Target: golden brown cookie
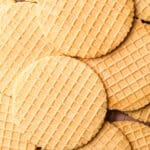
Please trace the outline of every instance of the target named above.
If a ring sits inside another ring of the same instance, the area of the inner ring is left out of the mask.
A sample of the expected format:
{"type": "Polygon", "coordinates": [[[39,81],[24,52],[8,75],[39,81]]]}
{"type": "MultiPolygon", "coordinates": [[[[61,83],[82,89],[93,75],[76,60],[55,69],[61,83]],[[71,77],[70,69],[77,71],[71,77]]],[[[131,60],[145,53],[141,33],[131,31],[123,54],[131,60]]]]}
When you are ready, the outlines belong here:
{"type": "Polygon", "coordinates": [[[13,116],[12,101],[11,97],[1,95],[0,112],[0,149],[3,150],[35,150],[35,146],[32,144],[28,144],[28,142],[23,134],[20,133],[22,132],[19,132],[16,126],[13,121],[13,116]]]}
{"type": "Polygon", "coordinates": [[[144,122],[150,122],[150,104],[146,106],[145,107],[135,111],[126,112],[128,115],[134,118],[144,122]]]}
{"type": "Polygon", "coordinates": [[[89,64],[100,76],[105,85],[106,91],[107,89],[108,99],[109,100],[108,105],[109,109],[116,109],[124,111],[131,111],[139,109],[150,103],[150,26],[146,24],[141,23],[141,21],[137,20],[136,20],[132,30],[127,39],[123,42],[121,46],[116,49],[115,51],[108,55],[98,59],[86,60],[87,64],[89,64]]]}
{"type": "Polygon", "coordinates": [[[35,60],[48,55],[53,55],[53,51],[55,50],[53,46],[47,43],[39,27],[37,20],[36,13],[35,14],[36,9],[35,4],[26,2],[21,2],[23,3],[17,3],[9,5],[0,5],[0,18],[4,20],[5,21],[0,22],[1,26],[3,26],[3,30],[1,35],[0,33],[0,73],[1,71],[0,78],[0,93],[4,93],[7,95],[11,96],[12,92],[11,91],[12,84],[16,76],[21,70],[25,68],[35,60]],[[3,11],[3,15],[2,16],[1,11],[3,11]]]}
{"type": "Polygon", "coordinates": [[[105,90],[101,81],[96,73],[87,65],[76,59],[68,57],[62,56],[52,56],[50,57],[46,57],[32,64],[28,67],[18,76],[13,88],[13,96],[16,120],[19,128],[28,138],[30,142],[45,149],[71,149],[76,148],[85,144],[96,134],[101,127],[103,123],[106,112],[106,95],[105,90]]]}
{"type": "Polygon", "coordinates": [[[126,135],[132,147],[132,149],[137,150],[149,150],[150,148],[150,127],[140,123],[132,121],[116,121],[118,122],[114,122],[114,125],[120,129],[123,133],[125,135],[126,135]]]}
{"type": "Polygon", "coordinates": [[[38,11],[41,7],[41,12],[38,14],[40,22],[41,28],[43,32],[50,42],[54,44],[58,48],[60,52],[66,55],[79,57],[84,58],[92,58],[99,57],[108,53],[115,49],[124,39],[131,28],[134,14],[133,0],[91,0],[42,0],[39,5],[38,11]]]}
{"type": "Polygon", "coordinates": [[[136,13],[136,17],[137,17],[141,19],[146,21],[150,21],[150,0],[135,0],[136,13]]]}
{"type": "Polygon", "coordinates": [[[119,129],[112,124],[108,122],[105,122],[103,128],[102,128],[94,139],[82,148],[80,149],[83,150],[131,150],[131,147],[128,140],[127,139],[119,129]]]}

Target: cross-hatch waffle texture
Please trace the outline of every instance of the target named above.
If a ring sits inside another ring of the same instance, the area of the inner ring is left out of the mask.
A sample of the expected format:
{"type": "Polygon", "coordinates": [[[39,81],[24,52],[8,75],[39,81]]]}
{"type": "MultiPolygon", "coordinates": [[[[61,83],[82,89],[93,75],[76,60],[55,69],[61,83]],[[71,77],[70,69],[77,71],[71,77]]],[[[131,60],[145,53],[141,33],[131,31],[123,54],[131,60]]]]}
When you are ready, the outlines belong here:
{"type": "Polygon", "coordinates": [[[145,107],[135,111],[127,112],[126,113],[130,116],[141,121],[148,122],[150,122],[150,104],[145,107]]]}
{"type": "Polygon", "coordinates": [[[15,114],[16,120],[20,130],[27,136],[30,142],[45,149],[71,149],[76,148],[85,144],[96,134],[101,127],[106,113],[106,94],[102,83],[97,74],[89,67],[85,64],[80,61],[73,58],[62,56],[50,56],[52,57],[47,57],[40,60],[31,65],[26,69],[18,76],[16,81],[14,85],[14,92],[13,96],[15,107],[15,114]]]}
{"type": "Polygon", "coordinates": [[[35,150],[35,146],[31,144],[28,144],[26,139],[24,135],[19,132],[17,126],[14,124],[13,119],[12,101],[11,97],[1,95],[0,112],[0,149],[3,150],[35,150]]]}
{"type": "Polygon", "coordinates": [[[136,13],[136,17],[137,17],[146,21],[150,21],[150,0],[135,0],[136,13]]]}
{"type": "Polygon", "coordinates": [[[140,123],[132,121],[118,121],[113,123],[115,124],[113,125],[117,125],[115,126],[117,127],[122,131],[124,135],[126,135],[131,145],[134,150],[149,150],[150,148],[150,127],[140,123]]]}
{"type": "Polygon", "coordinates": [[[54,50],[52,46],[47,43],[38,25],[38,24],[35,11],[36,11],[35,4],[25,2],[23,3],[19,3],[8,5],[0,5],[0,12],[4,12],[0,14],[0,18],[4,21],[0,22],[2,29],[3,29],[0,35],[0,93],[4,93],[9,96],[13,93],[11,93],[12,89],[12,84],[15,79],[16,75],[23,69],[37,59],[51,54],[52,56],[54,50]]]}
{"type": "Polygon", "coordinates": [[[131,32],[125,42],[118,48],[115,51],[108,55],[98,59],[86,60],[86,61],[92,68],[96,70],[96,71],[100,76],[105,85],[106,91],[107,89],[108,99],[108,105],[109,109],[116,109],[126,111],[136,110],[143,107],[149,103],[150,103],[150,26],[148,25],[143,24],[139,21],[135,21],[135,23],[131,32]]]}
{"type": "Polygon", "coordinates": [[[132,24],[134,14],[133,1],[131,0],[88,0],[43,0],[39,3],[41,11],[39,14],[41,28],[48,39],[52,43],[58,48],[61,53],[71,56],[75,56],[85,58],[92,58],[99,57],[115,49],[124,39],[129,31],[132,24]]]}
{"type": "Polygon", "coordinates": [[[112,124],[108,123],[110,122],[105,122],[104,126],[102,128],[95,138],[91,141],[85,146],[82,148],[80,149],[83,150],[131,150],[131,147],[128,140],[127,139],[119,129],[112,124]]]}

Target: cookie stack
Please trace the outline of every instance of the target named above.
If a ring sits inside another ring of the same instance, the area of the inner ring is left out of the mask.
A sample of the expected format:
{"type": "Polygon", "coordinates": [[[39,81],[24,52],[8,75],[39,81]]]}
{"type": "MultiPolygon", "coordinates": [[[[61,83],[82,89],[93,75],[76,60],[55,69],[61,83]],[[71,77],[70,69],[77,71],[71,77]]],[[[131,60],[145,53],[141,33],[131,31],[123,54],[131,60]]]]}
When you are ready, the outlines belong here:
{"type": "Polygon", "coordinates": [[[148,23],[150,18],[149,11],[150,9],[148,1],[138,0],[79,0],[30,0],[20,1],[8,0],[6,1],[0,0],[0,149],[3,150],[71,150],[75,149],[84,150],[120,150],[139,149],[150,150],[150,130],[149,126],[144,124],[150,122],[150,26],[148,23]],[[117,121],[111,122],[109,119],[109,110],[118,110],[134,118],[134,121],[117,121]]]}

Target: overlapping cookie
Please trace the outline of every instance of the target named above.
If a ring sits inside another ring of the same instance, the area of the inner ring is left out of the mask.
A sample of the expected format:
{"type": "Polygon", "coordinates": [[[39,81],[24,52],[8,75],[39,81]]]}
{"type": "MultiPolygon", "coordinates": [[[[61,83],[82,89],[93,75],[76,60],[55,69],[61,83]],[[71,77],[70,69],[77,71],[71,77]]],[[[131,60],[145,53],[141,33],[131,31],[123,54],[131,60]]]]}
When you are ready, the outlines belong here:
{"type": "Polygon", "coordinates": [[[49,55],[53,55],[54,47],[50,44],[47,43],[39,27],[35,11],[36,11],[36,8],[34,3],[24,2],[20,3],[13,3],[8,5],[2,4],[0,6],[0,14],[2,30],[0,36],[0,73],[1,71],[0,78],[0,93],[5,93],[5,94],[10,96],[12,94],[11,91],[12,84],[17,74],[28,65],[30,64],[37,59],[49,55]]]}
{"type": "Polygon", "coordinates": [[[18,129],[13,120],[13,112],[12,101],[11,97],[6,96],[2,95],[1,97],[0,110],[0,149],[3,150],[35,150],[35,145],[31,144],[29,144],[25,137],[22,133],[18,131],[18,129]]]}
{"type": "Polygon", "coordinates": [[[107,105],[106,102],[107,102],[105,90],[101,81],[99,77],[89,66],[82,62],[76,59],[68,57],[62,56],[49,56],[51,57],[46,57],[32,64],[23,71],[17,78],[13,87],[13,93],[14,109],[15,111],[14,116],[19,129],[27,136],[30,142],[45,149],[73,149],[81,146],[85,144],[89,141],[94,137],[101,127],[103,123],[106,112],[107,105]]]}
{"type": "Polygon", "coordinates": [[[150,26],[146,24],[143,24],[140,20],[136,20],[134,24],[133,28],[128,37],[121,46],[116,49],[115,51],[108,55],[104,57],[98,59],[86,60],[86,61],[100,76],[105,85],[106,90],[108,94],[108,101],[109,99],[108,105],[109,109],[116,109],[124,111],[130,111],[139,109],[150,103],[150,26]]]}
{"type": "Polygon", "coordinates": [[[62,53],[66,55],[84,58],[92,58],[99,57],[108,53],[115,49],[125,38],[130,30],[132,23],[134,15],[134,5],[132,0],[90,0],[43,0],[39,2],[38,11],[41,10],[38,14],[39,21],[43,32],[49,41],[55,45],[58,49],[60,53],[62,53]]]}
{"type": "Polygon", "coordinates": [[[112,124],[108,123],[110,122],[105,122],[104,126],[103,127],[100,131],[95,138],[82,148],[80,149],[83,150],[109,150],[107,149],[112,150],[131,150],[131,147],[128,140],[119,129],[112,124]]]}
{"type": "MultiPolygon", "coordinates": [[[[109,109],[117,109],[131,112],[126,112],[135,118],[146,122],[149,121],[150,85],[150,26],[142,24],[139,20],[136,20],[132,30],[128,35],[132,25],[134,14],[133,0],[100,0],[23,0],[8,0],[4,1],[0,0],[0,100],[0,149],[5,150],[34,150],[38,147],[47,150],[75,149],[80,148],[84,150],[116,149],[121,150],[139,149],[150,150],[150,128],[140,123],[124,121],[125,122],[115,122],[114,125],[107,122],[104,123],[107,109],[107,92],[109,101],[108,105],[109,109]],[[56,54],[60,55],[63,54],[76,57],[85,58],[93,58],[102,57],[97,59],[85,60],[94,70],[84,63],[77,59],[65,56],[49,56],[56,54]]],[[[139,4],[144,2],[136,0],[136,16],[141,19],[145,20],[149,20],[147,2],[144,6],[139,4]]]]}
{"type": "Polygon", "coordinates": [[[135,0],[136,13],[136,17],[140,18],[141,19],[146,21],[150,21],[150,1],[148,0],[135,0]]]}
{"type": "Polygon", "coordinates": [[[138,120],[145,122],[150,122],[150,104],[149,104],[143,108],[140,109],[135,111],[127,112],[126,113],[130,116],[138,120]]]}
{"type": "Polygon", "coordinates": [[[147,126],[143,124],[137,122],[131,121],[116,121],[118,122],[114,122],[114,125],[120,129],[123,133],[125,135],[126,135],[131,145],[133,150],[149,150],[150,148],[150,127],[147,126]]]}

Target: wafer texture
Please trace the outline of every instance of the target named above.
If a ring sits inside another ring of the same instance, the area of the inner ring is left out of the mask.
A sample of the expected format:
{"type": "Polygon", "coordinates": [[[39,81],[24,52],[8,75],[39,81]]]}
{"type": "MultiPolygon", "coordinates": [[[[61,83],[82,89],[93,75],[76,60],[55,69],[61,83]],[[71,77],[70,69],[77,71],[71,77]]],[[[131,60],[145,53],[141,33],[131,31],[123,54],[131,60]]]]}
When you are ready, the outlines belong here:
{"type": "Polygon", "coordinates": [[[0,149],[3,150],[35,150],[35,146],[32,144],[28,144],[27,140],[26,140],[25,136],[22,135],[18,130],[16,126],[13,121],[13,115],[12,102],[12,98],[7,96],[3,96],[2,94],[1,98],[0,109],[0,149]]]}
{"type": "Polygon", "coordinates": [[[102,79],[105,85],[106,91],[107,89],[108,99],[109,100],[108,105],[109,109],[116,109],[124,111],[129,111],[136,110],[143,107],[149,103],[150,103],[150,26],[146,24],[142,24],[140,21],[136,20],[132,30],[125,42],[118,48],[115,51],[108,55],[104,57],[98,59],[86,60],[87,64],[88,64],[94,69],[95,69],[102,79]]]}
{"type": "Polygon", "coordinates": [[[28,138],[30,142],[45,149],[71,149],[76,148],[86,143],[97,133],[99,129],[102,125],[106,112],[106,94],[102,83],[97,74],[89,67],[85,64],[80,61],[73,58],[62,56],[52,56],[41,59],[28,67],[18,76],[13,88],[13,98],[15,106],[15,115],[17,123],[19,128],[28,138]]]}
{"type": "Polygon", "coordinates": [[[136,12],[136,17],[140,18],[141,19],[146,21],[150,21],[150,1],[148,0],[135,0],[136,12]]]}
{"type": "Polygon", "coordinates": [[[110,122],[105,122],[104,126],[103,127],[99,132],[95,138],[85,146],[82,148],[80,149],[83,150],[109,150],[107,149],[112,150],[131,150],[131,147],[128,140],[127,139],[119,129],[112,124],[108,123],[110,122]]]}
{"type": "Polygon", "coordinates": [[[125,135],[126,135],[131,145],[134,150],[149,150],[150,148],[150,127],[140,123],[132,121],[117,121],[119,122],[114,122],[114,125],[120,129],[123,133],[125,135]]]}
{"type": "Polygon", "coordinates": [[[79,57],[84,58],[92,58],[99,57],[106,54],[116,48],[124,39],[129,31],[132,24],[134,14],[133,1],[131,0],[98,0],[43,0],[39,3],[40,5],[41,11],[39,14],[40,24],[44,34],[45,34],[49,41],[55,45],[59,49],[60,53],[66,54],[66,55],[79,57]]]}
{"type": "Polygon", "coordinates": [[[150,104],[146,106],[145,107],[135,111],[126,112],[128,115],[134,118],[144,122],[150,122],[150,104]]]}
{"type": "Polygon", "coordinates": [[[52,53],[56,50],[54,48],[51,44],[47,43],[39,27],[35,11],[36,11],[35,4],[26,2],[22,2],[24,3],[19,3],[8,5],[0,5],[0,11],[3,11],[3,16],[0,12],[0,18],[4,18],[2,19],[5,20],[0,23],[3,27],[3,29],[4,29],[0,35],[0,73],[1,71],[0,78],[0,93],[4,93],[7,95],[11,96],[12,94],[12,88],[13,80],[14,82],[16,76],[19,72],[37,59],[49,55],[54,55],[54,53],[52,53]],[[4,10],[5,7],[5,12],[4,10]]]}

